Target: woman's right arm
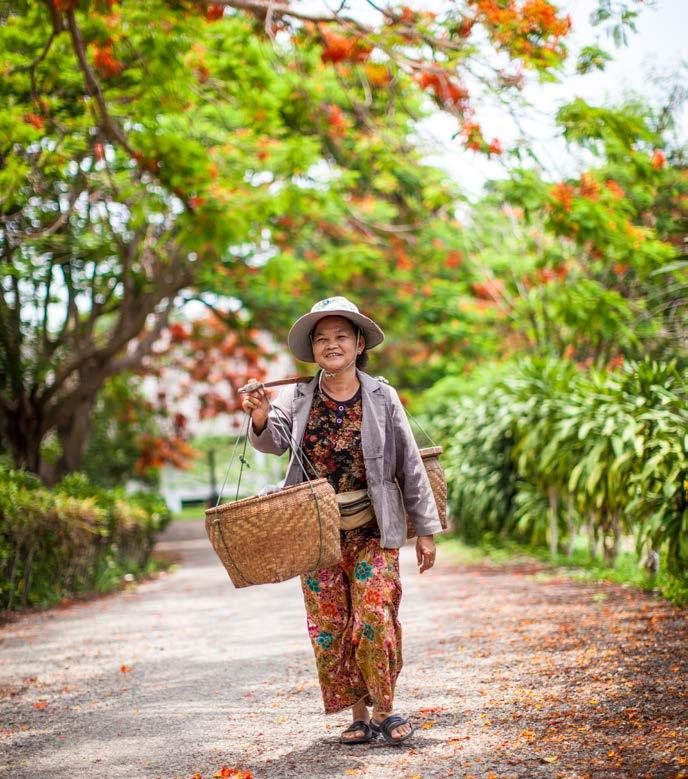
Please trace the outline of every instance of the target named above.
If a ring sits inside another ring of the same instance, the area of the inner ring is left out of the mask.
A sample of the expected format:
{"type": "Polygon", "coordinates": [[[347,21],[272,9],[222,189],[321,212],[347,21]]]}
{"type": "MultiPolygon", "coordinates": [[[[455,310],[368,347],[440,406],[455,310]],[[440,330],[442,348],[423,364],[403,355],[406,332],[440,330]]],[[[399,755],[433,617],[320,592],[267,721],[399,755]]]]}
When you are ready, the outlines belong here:
{"type": "Polygon", "coordinates": [[[251,415],[248,434],[249,440],[252,446],[259,451],[279,455],[285,452],[290,443],[292,423],[291,412],[291,396],[293,392],[293,385],[284,388],[273,402],[271,410],[267,392],[264,388],[259,388],[256,392],[248,393],[241,403],[244,410],[251,415]]]}

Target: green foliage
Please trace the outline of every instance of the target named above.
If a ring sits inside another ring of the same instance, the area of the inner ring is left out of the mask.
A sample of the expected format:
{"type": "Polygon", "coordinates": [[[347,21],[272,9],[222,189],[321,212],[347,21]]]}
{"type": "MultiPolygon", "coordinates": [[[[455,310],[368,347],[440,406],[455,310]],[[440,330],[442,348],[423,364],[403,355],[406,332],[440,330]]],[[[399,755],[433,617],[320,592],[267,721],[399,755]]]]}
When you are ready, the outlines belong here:
{"type": "MultiPolygon", "coordinates": [[[[212,303],[227,297],[241,309],[235,327],[263,327],[281,336],[309,302],[342,290],[385,325],[388,348],[372,354],[371,369],[413,392],[437,382],[426,403],[450,452],[450,494],[468,538],[486,533],[555,544],[582,528],[611,556],[620,532],[637,532],[638,542],[662,546],[674,571],[685,569],[685,392],[680,385],[685,357],[687,267],[683,259],[688,188],[684,153],[666,141],[673,108],[653,110],[641,99],[616,108],[573,101],[557,114],[564,140],[591,161],[589,170],[565,181],[550,180],[540,169],[518,169],[471,210],[465,226],[454,215],[462,195],[441,169],[428,164],[414,141],[414,122],[426,115],[431,101],[454,114],[462,143],[474,150],[499,155],[499,141],[488,144],[463,93],[461,74],[479,65],[481,85],[508,100],[521,80],[521,65],[548,79],[562,64],[570,23],[544,2],[536,19],[531,4],[488,2],[460,4],[440,16],[413,12],[402,21],[390,12],[373,30],[302,23],[282,8],[274,13],[281,32],[273,41],[257,18],[232,7],[220,19],[201,2],[5,4],[0,40],[5,65],[0,90],[0,335],[0,439],[16,464],[39,472],[46,463],[64,472],[77,467],[84,450],[89,480],[106,488],[128,477],[139,434],[152,423],[128,377],[140,368],[182,294],[212,303]],[[648,354],[656,359],[612,369],[648,354]]],[[[15,547],[3,547],[11,582],[24,581],[23,598],[31,600],[36,554],[75,587],[105,560],[144,550],[161,511],[115,491],[96,490],[79,475],[63,481],[54,494],[14,473],[2,503],[15,547]],[[69,549],[100,549],[99,556],[71,552],[59,560],[30,542],[37,526],[58,553],[63,535],[69,549]]],[[[593,22],[610,28],[618,44],[635,25],[634,2],[600,0],[593,22]]],[[[581,51],[580,72],[603,67],[609,55],[593,44],[581,51]]]]}
{"type": "Polygon", "coordinates": [[[489,403],[477,398],[465,398],[449,408],[445,415],[435,418],[441,440],[449,441],[444,459],[450,510],[458,522],[460,532],[467,541],[476,542],[488,531],[499,535],[507,530],[505,522],[511,515],[517,475],[512,458],[513,436],[513,420],[509,412],[508,399],[499,386],[491,390],[489,403]]]}
{"type": "Polygon", "coordinates": [[[82,471],[93,484],[103,487],[114,487],[134,478],[145,481],[150,486],[156,486],[158,477],[143,477],[136,469],[136,463],[141,454],[141,438],[144,434],[155,435],[159,432],[155,410],[142,393],[139,379],[126,373],[109,378],[98,395],[91,419],[91,430],[83,461],[82,471]]]}
{"type": "Polygon", "coordinates": [[[447,420],[448,409],[462,399],[469,397],[477,400],[484,393],[486,388],[493,388],[514,372],[517,368],[517,362],[506,360],[499,361],[487,361],[473,365],[462,374],[448,373],[418,397],[418,408],[426,413],[428,424],[432,423],[442,434],[451,433],[451,429],[445,431],[444,427],[439,427],[435,420],[439,417],[447,420]]]}
{"type": "MultiPolygon", "coordinates": [[[[459,2],[437,13],[390,8],[361,23],[334,14],[314,24],[286,3],[271,14],[276,30],[238,2],[210,8],[207,3],[154,1],[146,3],[5,3],[0,36],[4,67],[0,91],[0,245],[3,301],[0,307],[0,434],[17,465],[43,473],[86,467],[93,478],[111,484],[126,476],[134,442],[122,424],[116,432],[120,446],[107,446],[103,397],[92,415],[97,392],[114,373],[145,368],[156,330],[164,327],[180,293],[212,303],[229,298],[242,309],[234,327],[260,326],[282,334],[308,302],[342,289],[385,322],[391,348],[373,358],[374,369],[415,390],[500,350],[501,340],[492,323],[513,320],[509,298],[493,312],[474,292],[487,262],[495,274],[507,270],[513,257],[540,261],[536,251],[510,236],[510,222],[498,213],[492,221],[499,229],[485,246],[485,224],[468,234],[453,216],[461,194],[442,169],[428,164],[414,136],[414,126],[435,105],[455,117],[458,142],[477,152],[500,156],[501,142],[484,138],[476,110],[486,92],[508,102],[530,77],[553,78],[565,59],[570,20],[552,3],[459,2]],[[84,467],[88,424],[96,422],[84,467]],[[462,77],[473,77],[469,94],[462,77]],[[40,447],[49,433],[51,448],[40,447]]],[[[629,26],[634,18],[626,3],[601,3],[597,22],[629,26]]],[[[544,181],[527,194],[528,182],[520,190],[535,210],[549,201],[544,181]]],[[[599,66],[605,55],[592,47],[583,54],[588,66],[599,66]]],[[[589,232],[606,227],[599,214],[591,213],[589,232]]],[[[561,247],[552,245],[544,262],[553,262],[561,247]]],[[[627,311],[610,311],[626,326],[627,311]]]]}
{"type": "Polygon", "coordinates": [[[580,74],[588,73],[594,70],[604,70],[605,66],[613,58],[608,53],[596,46],[585,46],[580,51],[576,67],[576,71],[580,74]]]}
{"type": "MultiPolygon", "coordinates": [[[[251,14],[232,9],[220,19],[208,19],[203,3],[176,4],[157,0],[151,3],[59,5],[9,3],[0,26],[0,48],[5,63],[0,91],[0,277],[0,327],[6,337],[0,340],[0,436],[17,465],[43,473],[86,467],[94,479],[111,484],[126,475],[134,441],[122,424],[116,432],[120,446],[103,445],[110,422],[102,411],[117,402],[118,388],[109,385],[92,416],[96,393],[114,373],[140,369],[151,351],[154,333],[165,325],[178,293],[216,301],[215,294],[242,304],[235,327],[265,326],[283,331],[303,305],[298,298],[326,296],[335,288],[362,286],[367,292],[386,277],[395,260],[388,236],[398,234],[420,247],[417,263],[441,264],[457,228],[447,217],[457,192],[441,172],[424,163],[411,141],[412,121],[427,111],[415,79],[391,55],[407,46],[389,23],[370,41],[387,52],[384,63],[327,64],[327,38],[318,28],[297,23],[274,44],[251,14]],[[88,457],[82,461],[90,419],[96,422],[88,457]],[[42,438],[53,432],[60,439],[41,449],[42,438]]],[[[391,308],[403,280],[405,301],[397,322],[411,309],[413,282],[407,273],[385,298],[391,308]]]]}
{"type": "Polygon", "coordinates": [[[587,528],[592,544],[601,543],[605,560],[615,559],[621,533],[635,534],[638,552],[649,546],[663,552],[669,572],[684,577],[688,571],[688,373],[672,364],[647,361],[629,363],[617,371],[578,372],[571,363],[533,360],[526,363],[479,398],[465,398],[452,405],[436,425],[447,444],[446,454],[451,506],[462,536],[477,541],[484,533],[501,534],[529,543],[543,543],[553,531],[572,540],[579,528],[587,528]],[[554,512],[555,528],[548,524],[547,512],[554,512]]]}
{"type": "Polygon", "coordinates": [[[145,493],[126,495],[122,489],[97,489],[83,473],[71,473],[51,491],[29,474],[0,464],[0,607],[9,609],[30,605],[46,605],[76,593],[98,589],[104,582],[104,572],[139,573],[148,567],[156,533],[166,526],[171,517],[163,501],[156,495],[145,493]]]}
{"type": "MultiPolygon", "coordinates": [[[[579,99],[559,110],[558,119],[567,143],[584,149],[593,166],[579,176],[561,182],[547,181],[537,169],[515,169],[509,181],[496,183],[477,209],[464,241],[474,249],[467,258],[473,303],[464,300],[462,324],[483,320],[448,365],[448,373],[417,401],[445,447],[450,500],[462,536],[473,541],[525,544],[574,557],[579,538],[585,538],[589,557],[608,569],[620,556],[623,543],[635,539],[637,557],[651,548],[661,553],[661,576],[668,581],[688,582],[688,528],[686,464],[688,460],[687,365],[686,269],[685,252],[688,183],[683,150],[669,145],[667,131],[683,93],[671,93],[662,112],[638,100],[617,108],[592,106],[579,99]]],[[[677,584],[676,599],[688,585],[677,584]]]]}
{"type": "Polygon", "coordinates": [[[593,26],[605,25],[617,48],[628,44],[628,31],[637,32],[636,21],[639,14],[638,8],[645,0],[635,0],[629,3],[622,0],[600,0],[591,14],[590,21],[593,26]]]}
{"type": "Polygon", "coordinates": [[[567,142],[592,154],[596,164],[580,175],[565,181],[549,182],[534,169],[514,169],[509,180],[494,185],[491,200],[498,203],[503,199],[512,204],[521,232],[521,253],[509,269],[500,269],[485,251],[481,255],[496,277],[492,284],[491,305],[501,307],[501,321],[495,320],[497,327],[520,339],[521,348],[535,354],[575,357],[581,365],[602,367],[622,358],[638,359],[647,354],[670,361],[688,332],[685,302],[686,268],[680,257],[685,245],[688,185],[683,151],[668,147],[665,134],[680,103],[679,96],[662,110],[653,109],[638,100],[616,108],[595,106],[578,99],[560,109],[557,118],[567,142]],[[524,220],[530,231],[519,225],[524,220]]]}

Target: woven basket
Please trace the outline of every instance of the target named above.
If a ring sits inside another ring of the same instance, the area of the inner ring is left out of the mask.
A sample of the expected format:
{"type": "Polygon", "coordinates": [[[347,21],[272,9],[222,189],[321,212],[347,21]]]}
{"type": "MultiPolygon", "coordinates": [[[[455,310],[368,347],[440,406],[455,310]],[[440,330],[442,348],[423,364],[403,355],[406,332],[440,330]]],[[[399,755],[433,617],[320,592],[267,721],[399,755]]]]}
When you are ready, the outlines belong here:
{"type": "MultiPolygon", "coordinates": [[[[447,488],[445,475],[439,456],[442,452],[442,447],[437,446],[433,447],[423,448],[419,450],[429,479],[443,530],[447,530],[447,488]]],[[[416,531],[411,518],[406,514],[407,530],[407,538],[412,538],[416,536],[416,531]]]]}
{"type": "Polygon", "coordinates": [[[334,490],[326,479],[317,479],[259,497],[251,497],[205,510],[206,531],[213,547],[228,573],[236,588],[259,584],[280,582],[315,569],[336,564],[341,558],[339,527],[339,511],[334,490]]]}

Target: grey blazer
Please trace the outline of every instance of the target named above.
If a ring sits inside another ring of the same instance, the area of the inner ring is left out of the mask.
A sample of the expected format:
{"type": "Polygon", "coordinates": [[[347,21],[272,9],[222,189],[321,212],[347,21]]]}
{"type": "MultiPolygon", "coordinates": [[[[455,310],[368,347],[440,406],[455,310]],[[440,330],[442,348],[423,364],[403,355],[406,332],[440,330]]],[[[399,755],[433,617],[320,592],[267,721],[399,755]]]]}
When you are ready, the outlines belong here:
{"type": "MultiPolygon", "coordinates": [[[[361,442],[368,489],[381,534],[381,546],[385,548],[399,548],[405,543],[407,535],[404,506],[413,522],[418,536],[442,532],[441,525],[428,477],[398,394],[391,386],[356,369],[362,390],[362,409],[361,442]]],[[[308,383],[285,386],[272,402],[277,411],[270,411],[265,428],[259,436],[253,431],[253,424],[249,424],[249,439],[254,448],[262,452],[280,455],[286,451],[290,441],[293,448],[300,443],[307,423],[317,382],[317,376],[308,383]]],[[[292,454],[287,470],[285,487],[304,481],[304,473],[292,454]]]]}

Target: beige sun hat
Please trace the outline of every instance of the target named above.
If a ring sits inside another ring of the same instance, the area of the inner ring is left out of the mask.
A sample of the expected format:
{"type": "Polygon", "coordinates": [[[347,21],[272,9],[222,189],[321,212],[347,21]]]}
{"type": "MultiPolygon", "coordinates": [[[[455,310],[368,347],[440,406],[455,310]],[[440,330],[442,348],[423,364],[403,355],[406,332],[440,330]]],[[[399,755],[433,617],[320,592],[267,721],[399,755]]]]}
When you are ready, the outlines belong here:
{"type": "Polygon", "coordinates": [[[288,335],[288,346],[294,356],[298,359],[305,362],[315,362],[310,335],[318,321],[328,316],[343,316],[359,327],[365,338],[365,349],[368,350],[380,344],[384,339],[384,334],[381,328],[371,319],[361,314],[356,305],[343,296],[335,296],[321,300],[314,304],[309,313],[300,317],[291,328],[288,335]]]}

